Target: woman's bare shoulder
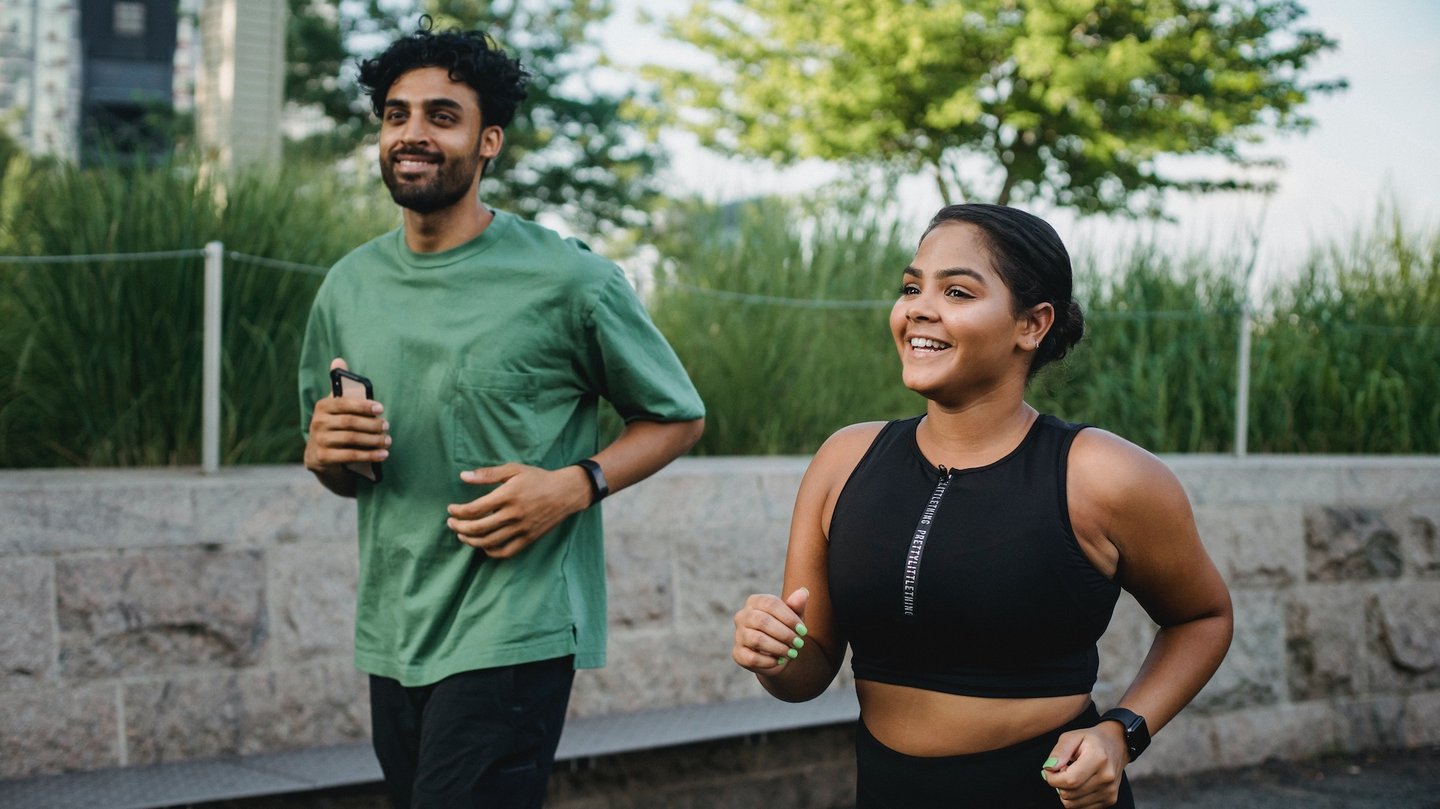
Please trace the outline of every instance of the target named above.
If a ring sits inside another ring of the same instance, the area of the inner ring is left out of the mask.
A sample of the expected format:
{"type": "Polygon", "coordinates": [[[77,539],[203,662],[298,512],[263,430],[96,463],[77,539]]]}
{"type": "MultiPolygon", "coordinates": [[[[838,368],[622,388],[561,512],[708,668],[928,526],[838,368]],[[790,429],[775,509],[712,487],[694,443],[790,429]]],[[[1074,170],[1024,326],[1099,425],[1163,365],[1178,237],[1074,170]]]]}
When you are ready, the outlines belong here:
{"type": "Polygon", "coordinates": [[[1193,537],[1196,529],[1188,497],[1178,477],[1157,457],[1134,443],[1103,430],[1087,429],[1077,435],[1070,455],[1068,485],[1071,517],[1078,534],[1102,536],[1113,545],[1123,559],[1160,549],[1178,537],[1193,537]]]}
{"type": "Polygon", "coordinates": [[[842,428],[831,435],[816,452],[812,465],[836,466],[845,467],[847,472],[855,466],[888,422],[874,421],[854,424],[842,428]]]}
{"type": "Polygon", "coordinates": [[[1092,427],[1083,430],[1076,436],[1070,452],[1069,463],[1073,485],[1078,484],[1094,494],[1107,500],[1114,499],[1123,501],[1145,492],[1162,492],[1180,488],[1179,481],[1171,470],[1158,457],[1136,444],[1120,436],[1102,429],[1092,427]]]}

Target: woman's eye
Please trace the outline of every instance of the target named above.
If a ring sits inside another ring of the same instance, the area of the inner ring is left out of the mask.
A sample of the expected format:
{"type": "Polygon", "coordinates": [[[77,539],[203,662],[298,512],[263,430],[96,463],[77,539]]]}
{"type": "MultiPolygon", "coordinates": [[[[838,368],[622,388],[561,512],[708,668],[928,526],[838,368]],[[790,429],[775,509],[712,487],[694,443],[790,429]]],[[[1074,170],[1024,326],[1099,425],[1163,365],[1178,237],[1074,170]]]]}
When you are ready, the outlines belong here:
{"type": "Polygon", "coordinates": [[[904,295],[909,295],[918,294],[919,290],[917,286],[913,284],[903,284],[899,290],[899,294],[904,295]]]}
{"type": "Polygon", "coordinates": [[[947,289],[945,294],[950,297],[961,298],[969,298],[974,297],[961,287],[951,287],[947,289]]]}

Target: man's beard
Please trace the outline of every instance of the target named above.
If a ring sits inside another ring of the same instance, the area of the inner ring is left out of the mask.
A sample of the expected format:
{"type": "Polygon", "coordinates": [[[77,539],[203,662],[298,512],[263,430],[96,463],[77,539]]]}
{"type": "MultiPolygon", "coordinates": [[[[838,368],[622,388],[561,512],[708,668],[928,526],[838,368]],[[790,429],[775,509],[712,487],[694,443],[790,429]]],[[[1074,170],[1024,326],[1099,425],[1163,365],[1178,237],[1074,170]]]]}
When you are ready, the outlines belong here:
{"type": "Polygon", "coordinates": [[[476,174],[480,169],[481,159],[478,150],[468,158],[458,163],[452,162],[439,152],[395,152],[380,161],[382,178],[396,204],[420,214],[427,214],[448,208],[461,200],[469,191],[476,174]],[[427,182],[413,183],[401,183],[395,176],[394,162],[408,155],[440,160],[434,177],[427,182]]]}

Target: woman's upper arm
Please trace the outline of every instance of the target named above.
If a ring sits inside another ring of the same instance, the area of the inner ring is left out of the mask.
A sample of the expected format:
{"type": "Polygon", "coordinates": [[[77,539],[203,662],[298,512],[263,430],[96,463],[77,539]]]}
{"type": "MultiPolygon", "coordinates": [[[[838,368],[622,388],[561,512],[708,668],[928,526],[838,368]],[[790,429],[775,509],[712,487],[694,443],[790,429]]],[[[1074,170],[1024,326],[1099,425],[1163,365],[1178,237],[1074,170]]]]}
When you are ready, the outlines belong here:
{"type": "Polygon", "coordinates": [[[844,428],[831,436],[817,451],[801,481],[792,517],[784,575],[783,598],[801,587],[807,587],[811,593],[803,616],[807,631],[807,643],[820,645],[833,669],[838,669],[844,657],[845,639],[838,637],[828,583],[828,535],[830,516],[841,489],[884,423],[863,423],[844,428]]]}
{"type": "Polygon", "coordinates": [[[1230,612],[1228,589],[1201,542],[1187,495],[1173,472],[1156,457],[1128,441],[1102,430],[1086,429],[1077,436],[1071,450],[1068,483],[1072,522],[1082,542],[1113,547],[1116,558],[1116,579],[1162,627],[1230,612]]]}

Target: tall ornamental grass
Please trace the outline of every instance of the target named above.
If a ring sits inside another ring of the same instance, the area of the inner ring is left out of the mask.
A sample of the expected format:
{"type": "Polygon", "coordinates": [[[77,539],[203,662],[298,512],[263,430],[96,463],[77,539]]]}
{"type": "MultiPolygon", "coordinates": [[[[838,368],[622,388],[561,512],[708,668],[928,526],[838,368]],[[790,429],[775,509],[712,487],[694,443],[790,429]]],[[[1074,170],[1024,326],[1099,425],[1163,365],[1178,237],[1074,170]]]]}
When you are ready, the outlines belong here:
{"type": "Polygon", "coordinates": [[[1253,451],[1321,453],[1440,453],[1440,233],[1408,229],[1397,211],[1382,211],[1374,225],[1312,252],[1294,281],[1274,288],[1257,328],[1248,442],[1253,451]]]}
{"type": "Polygon", "coordinates": [[[660,227],[657,246],[663,256],[651,298],[652,315],[684,363],[707,406],[707,428],[697,451],[703,454],[791,454],[812,452],[833,430],[855,420],[892,418],[919,411],[924,401],[899,384],[899,362],[888,331],[888,311],[914,247],[898,224],[866,212],[858,200],[815,215],[794,203],[766,199],[717,209],[696,203],[672,212],[660,227]]]}
{"type": "MultiPolygon", "coordinates": [[[[923,413],[924,401],[904,388],[886,319],[921,225],[885,218],[883,200],[833,191],[810,201],[764,199],[725,207],[677,201],[644,236],[659,256],[644,289],[654,318],[685,363],[708,406],[707,431],[697,451],[703,454],[807,454],[844,424],[923,413]]],[[[198,257],[150,262],[127,260],[16,267],[0,265],[0,466],[137,465],[194,464],[199,456],[202,261],[198,257]]],[[[1367,228],[1317,248],[1300,267],[1273,273],[1256,300],[1248,446],[1252,452],[1440,453],[1440,236],[1408,226],[1391,210],[1367,228]]],[[[1102,263],[1075,244],[1078,295],[1087,312],[1087,337],[1068,358],[1035,379],[1028,398],[1044,411],[1104,427],[1161,452],[1223,452],[1233,449],[1236,355],[1247,253],[1174,255],[1143,242],[1102,263]]],[[[146,169],[35,167],[17,157],[0,178],[0,255],[61,255],[197,248],[218,238],[232,251],[322,266],[396,223],[395,209],[376,182],[313,169],[246,175],[220,186],[185,164],[146,169]]],[[[318,276],[230,258],[226,261],[222,459],[227,463],[295,461],[301,452],[294,380],[299,344],[318,276]]]]}
{"type": "Polygon", "coordinates": [[[1233,443],[1238,330],[1243,293],[1245,260],[1238,256],[1212,258],[1196,256],[1173,257],[1151,244],[1138,244],[1105,265],[1082,253],[1073,262],[1078,265],[1075,293],[1086,313],[1086,335],[1066,359],[1041,371],[1032,384],[1029,401],[1043,411],[1109,429],[1157,452],[1212,452],[1228,450],[1233,443]]]}
{"type": "MultiPolygon", "coordinates": [[[[0,466],[195,464],[199,459],[203,260],[189,257],[156,261],[118,260],[0,267],[0,466]]],[[[395,225],[394,207],[356,190],[336,173],[290,168],[283,177],[270,173],[245,174],[221,185],[186,163],[150,168],[37,168],[11,163],[0,196],[0,255],[117,254],[197,248],[218,239],[231,251],[326,266],[364,240],[395,225]]],[[[295,385],[298,346],[319,277],[227,258],[224,284],[221,449],[224,463],[293,461],[300,456],[295,385]]]]}
{"type": "MultiPolygon", "coordinates": [[[[707,431],[697,450],[701,454],[811,453],[827,435],[848,423],[923,413],[924,402],[903,388],[885,317],[902,269],[914,251],[913,234],[868,212],[884,206],[837,204],[818,215],[803,205],[766,200],[718,211],[697,205],[671,221],[659,245],[665,258],[653,303],[655,318],[686,364],[709,407],[707,431]],[[870,309],[826,309],[826,302],[869,299],[878,303],[870,309]]],[[[1391,211],[1376,226],[1315,250],[1297,275],[1274,277],[1260,291],[1254,309],[1248,448],[1251,452],[1440,453],[1440,237],[1409,228],[1391,211]]],[[[1027,396],[1042,411],[1107,428],[1157,452],[1228,452],[1234,449],[1237,354],[1249,250],[1175,256],[1144,242],[1102,263],[1081,245],[1076,249],[1077,295],[1087,313],[1087,336],[1066,360],[1041,372],[1027,396]]]]}

